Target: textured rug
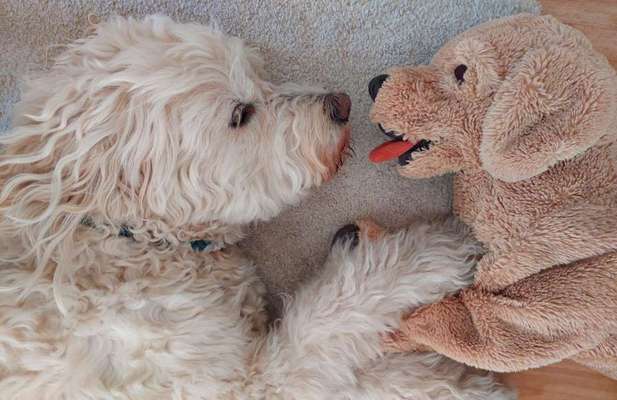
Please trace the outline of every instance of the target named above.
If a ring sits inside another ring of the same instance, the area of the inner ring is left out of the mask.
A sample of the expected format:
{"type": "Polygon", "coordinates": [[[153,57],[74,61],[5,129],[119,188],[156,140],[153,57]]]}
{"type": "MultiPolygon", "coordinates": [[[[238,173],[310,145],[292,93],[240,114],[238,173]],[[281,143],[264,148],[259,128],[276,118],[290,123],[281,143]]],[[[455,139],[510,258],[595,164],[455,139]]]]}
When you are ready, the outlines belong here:
{"type": "Polygon", "coordinates": [[[348,161],[334,180],[316,191],[307,199],[271,222],[256,225],[243,245],[256,261],[272,295],[273,304],[277,304],[281,294],[292,292],[297,285],[316,271],[326,256],[333,233],[342,225],[363,216],[371,216],[385,225],[393,228],[407,225],[414,217],[448,213],[450,209],[450,183],[448,178],[414,181],[400,178],[390,165],[375,166],[368,163],[367,156],[370,149],[383,141],[382,134],[366,120],[370,104],[366,86],[369,79],[392,65],[426,63],[440,46],[452,36],[474,25],[494,18],[521,12],[539,13],[539,5],[533,0],[213,0],[164,1],[160,0],[0,0],[0,130],[7,130],[11,106],[18,98],[18,82],[25,73],[43,68],[50,63],[60,46],[82,35],[86,28],[88,13],[104,18],[113,14],[140,16],[157,13],[169,15],[180,21],[207,22],[213,20],[227,32],[257,43],[263,49],[272,78],[277,81],[290,80],[319,84],[349,93],[352,98],[353,142],[357,157],[348,161]]]}

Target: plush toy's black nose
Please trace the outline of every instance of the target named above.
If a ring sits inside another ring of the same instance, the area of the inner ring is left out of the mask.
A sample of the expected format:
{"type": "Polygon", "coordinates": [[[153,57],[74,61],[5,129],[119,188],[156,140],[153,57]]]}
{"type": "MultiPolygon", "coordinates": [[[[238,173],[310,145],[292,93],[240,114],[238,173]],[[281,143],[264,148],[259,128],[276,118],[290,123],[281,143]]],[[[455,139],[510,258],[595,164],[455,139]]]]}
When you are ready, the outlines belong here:
{"type": "Polygon", "coordinates": [[[348,123],[351,109],[351,100],[349,96],[344,93],[331,93],[326,95],[324,99],[324,106],[325,110],[329,113],[330,118],[335,122],[341,124],[348,123]]]}
{"type": "Polygon", "coordinates": [[[357,246],[359,242],[359,234],[360,228],[355,224],[348,224],[339,229],[335,234],[332,241],[331,246],[333,246],[338,243],[342,243],[351,242],[350,245],[352,248],[357,246]]]}
{"type": "Polygon", "coordinates": [[[387,79],[389,76],[385,74],[384,74],[374,77],[369,83],[368,87],[369,95],[374,102],[380,89],[383,84],[387,79]]]}

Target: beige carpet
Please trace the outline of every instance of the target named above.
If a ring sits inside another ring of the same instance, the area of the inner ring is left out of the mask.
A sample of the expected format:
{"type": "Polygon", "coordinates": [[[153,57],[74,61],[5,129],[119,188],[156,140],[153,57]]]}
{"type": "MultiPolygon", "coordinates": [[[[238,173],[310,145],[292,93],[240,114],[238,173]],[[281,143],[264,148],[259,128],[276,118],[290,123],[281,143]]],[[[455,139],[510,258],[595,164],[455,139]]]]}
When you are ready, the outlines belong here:
{"type": "Polygon", "coordinates": [[[228,32],[258,43],[264,50],[273,80],[290,79],[317,83],[349,93],[354,103],[352,112],[354,144],[357,156],[348,162],[337,177],[301,204],[289,210],[274,221],[256,226],[243,245],[256,261],[270,289],[275,305],[280,293],[288,293],[319,268],[327,253],[331,237],[338,227],[359,217],[370,215],[390,227],[404,226],[415,217],[450,212],[450,186],[447,178],[415,182],[398,177],[389,165],[373,166],[366,161],[369,150],[383,141],[382,135],[366,121],[370,103],[365,86],[369,79],[392,65],[425,63],[446,40],[457,33],[486,20],[519,12],[538,12],[539,8],[535,0],[271,0],[195,0],[173,1],[151,0],[0,0],[0,130],[7,128],[10,108],[18,97],[17,83],[24,73],[44,67],[58,50],[55,46],[64,44],[80,36],[85,30],[89,12],[102,17],[114,14],[139,16],[154,13],[167,14],[179,20],[204,22],[213,19],[228,32]]]}

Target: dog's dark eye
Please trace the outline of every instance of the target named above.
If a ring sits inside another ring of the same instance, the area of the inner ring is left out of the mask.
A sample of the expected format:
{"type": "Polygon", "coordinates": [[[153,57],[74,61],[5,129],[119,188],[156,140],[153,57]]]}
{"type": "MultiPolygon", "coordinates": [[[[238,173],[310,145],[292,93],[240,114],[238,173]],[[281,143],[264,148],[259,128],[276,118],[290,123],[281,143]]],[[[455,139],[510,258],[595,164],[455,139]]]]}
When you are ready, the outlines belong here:
{"type": "Polygon", "coordinates": [[[456,67],[454,71],[455,78],[456,78],[459,84],[463,83],[465,81],[464,76],[467,69],[467,66],[463,64],[461,64],[456,67]]]}
{"type": "Polygon", "coordinates": [[[253,104],[238,103],[233,109],[229,125],[232,128],[240,128],[248,123],[255,112],[255,108],[253,104]]]}

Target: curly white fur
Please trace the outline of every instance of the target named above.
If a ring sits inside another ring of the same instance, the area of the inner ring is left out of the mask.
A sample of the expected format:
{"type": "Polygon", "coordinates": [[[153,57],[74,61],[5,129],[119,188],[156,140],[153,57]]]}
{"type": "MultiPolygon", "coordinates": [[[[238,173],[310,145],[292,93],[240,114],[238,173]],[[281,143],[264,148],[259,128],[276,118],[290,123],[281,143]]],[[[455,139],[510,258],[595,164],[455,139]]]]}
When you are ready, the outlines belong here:
{"type": "Polygon", "coordinates": [[[469,282],[470,255],[478,250],[459,235],[426,225],[358,248],[335,248],[323,276],[301,290],[277,328],[265,330],[264,289],[252,265],[231,245],[242,237],[242,225],[271,218],[335,172],[349,135],[347,125],[335,124],[324,110],[324,91],[288,85],[278,86],[263,80],[260,56],[241,41],[206,26],[176,24],[164,16],[140,20],[117,18],[98,26],[91,36],[69,46],[50,71],[30,82],[16,113],[13,132],[0,139],[4,148],[0,160],[0,239],[0,398],[10,400],[324,399],[486,398],[507,396],[491,379],[471,374],[465,368],[434,355],[379,356],[378,334],[396,322],[401,311],[437,298],[469,282]],[[232,129],[228,122],[237,103],[253,103],[256,113],[246,126],[232,129]],[[216,240],[230,245],[224,250],[204,254],[190,250],[190,239],[216,240]],[[130,226],[132,239],[117,235],[122,226],[130,226]]]}
{"type": "Polygon", "coordinates": [[[288,306],[279,326],[269,335],[262,362],[265,380],[271,389],[264,398],[281,399],[378,399],[382,400],[427,399],[508,399],[513,395],[496,383],[490,374],[482,374],[434,353],[381,355],[379,335],[395,326],[405,310],[435,301],[470,284],[477,257],[482,250],[462,226],[452,220],[432,223],[419,222],[405,230],[372,241],[363,236],[357,249],[341,244],[334,246],[321,276],[301,289],[288,306]]]}

